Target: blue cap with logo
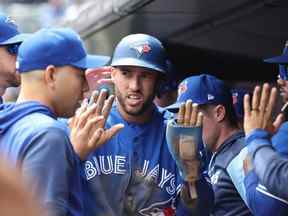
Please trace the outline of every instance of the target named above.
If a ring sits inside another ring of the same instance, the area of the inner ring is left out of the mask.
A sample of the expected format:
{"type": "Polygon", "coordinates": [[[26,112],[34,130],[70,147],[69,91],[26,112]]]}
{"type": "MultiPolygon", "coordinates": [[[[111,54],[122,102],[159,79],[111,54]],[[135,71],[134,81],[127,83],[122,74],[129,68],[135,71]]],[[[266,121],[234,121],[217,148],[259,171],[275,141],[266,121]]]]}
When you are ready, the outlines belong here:
{"type": "Polygon", "coordinates": [[[111,57],[105,56],[87,55],[87,54],[82,41],[79,35],[74,31],[68,28],[46,28],[38,31],[32,35],[26,40],[22,43],[19,49],[16,66],[17,70],[21,73],[28,72],[34,70],[45,69],[47,66],[52,65],[60,67],[70,65],[81,69],[94,68],[100,67],[106,65],[109,61],[111,57]]]}
{"type": "Polygon", "coordinates": [[[23,42],[28,36],[30,34],[20,34],[17,27],[15,23],[10,17],[0,13],[0,30],[1,28],[0,35],[0,46],[7,45],[15,44],[23,42]]]}
{"type": "Polygon", "coordinates": [[[173,104],[165,108],[171,111],[177,111],[182,103],[184,103],[190,99],[194,103],[201,105],[208,104],[221,104],[232,103],[232,97],[229,86],[228,88],[223,81],[219,79],[214,76],[206,74],[203,74],[195,76],[191,76],[185,79],[179,84],[178,89],[178,97],[176,103],[173,104]]]}
{"type": "Polygon", "coordinates": [[[287,69],[288,63],[288,41],[286,41],[282,54],[283,55],[281,55],[266,59],[264,59],[264,62],[275,64],[279,64],[279,72],[280,78],[284,80],[288,80],[288,67],[287,69]]]}

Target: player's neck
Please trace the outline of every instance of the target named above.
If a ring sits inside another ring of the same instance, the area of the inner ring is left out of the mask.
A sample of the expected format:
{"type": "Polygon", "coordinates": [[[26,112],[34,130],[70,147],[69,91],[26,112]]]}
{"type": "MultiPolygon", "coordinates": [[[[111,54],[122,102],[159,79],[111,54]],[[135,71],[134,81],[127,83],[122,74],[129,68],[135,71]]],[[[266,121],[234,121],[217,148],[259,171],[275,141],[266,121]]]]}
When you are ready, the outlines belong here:
{"type": "Polygon", "coordinates": [[[238,128],[230,128],[232,127],[225,128],[225,127],[224,125],[221,131],[220,129],[220,133],[216,144],[216,151],[224,144],[226,140],[227,140],[234,134],[238,132],[239,132],[240,129],[238,128]]]}
{"type": "Polygon", "coordinates": [[[39,90],[39,88],[33,88],[33,86],[32,86],[29,88],[26,87],[28,86],[22,85],[20,91],[19,95],[16,102],[19,103],[31,101],[36,101],[48,107],[53,111],[54,111],[51,101],[45,92],[44,89],[39,90]]]}

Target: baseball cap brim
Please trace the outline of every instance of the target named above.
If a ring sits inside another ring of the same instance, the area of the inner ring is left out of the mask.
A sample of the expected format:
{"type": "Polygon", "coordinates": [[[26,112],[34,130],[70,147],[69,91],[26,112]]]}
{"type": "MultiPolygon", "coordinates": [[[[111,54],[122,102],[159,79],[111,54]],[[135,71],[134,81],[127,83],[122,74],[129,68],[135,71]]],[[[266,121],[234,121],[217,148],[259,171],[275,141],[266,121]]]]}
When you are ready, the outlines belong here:
{"type": "Polygon", "coordinates": [[[109,56],[95,55],[87,55],[87,56],[80,60],[76,62],[70,64],[78,68],[84,69],[93,68],[101,67],[107,65],[110,60],[110,58],[109,56]]]}
{"type": "Polygon", "coordinates": [[[271,63],[281,64],[288,63],[288,55],[280,55],[282,56],[271,57],[273,58],[264,59],[264,62],[271,63]]]}
{"type": "Polygon", "coordinates": [[[23,34],[18,34],[13,37],[8,39],[8,40],[1,42],[0,45],[9,45],[14,44],[21,43],[25,40],[30,36],[32,35],[27,33],[21,33],[23,34]]]}
{"type": "Polygon", "coordinates": [[[166,107],[164,108],[167,110],[173,113],[179,112],[178,111],[179,109],[181,104],[183,103],[181,102],[177,102],[173,104],[166,107]]]}
{"type": "Polygon", "coordinates": [[[161,73],[165,73],[165,69],[155,66],[157,65],[148,64],[147,62],[140,60],[142,59],[128,58],[122,58],[118,60],[114,60],[111,66],[135,66],[142,67],[150,69],[161,72],[161,73]]]}

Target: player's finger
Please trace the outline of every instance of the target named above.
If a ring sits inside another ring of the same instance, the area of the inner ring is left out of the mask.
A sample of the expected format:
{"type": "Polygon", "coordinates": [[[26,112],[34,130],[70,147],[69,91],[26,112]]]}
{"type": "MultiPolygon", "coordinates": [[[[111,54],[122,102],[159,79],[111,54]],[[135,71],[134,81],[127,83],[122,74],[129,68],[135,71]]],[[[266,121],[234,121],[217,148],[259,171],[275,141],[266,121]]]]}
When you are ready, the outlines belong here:
{"type": "Polygon", "coordinates": [[[254,89],[252,101],[252,110],[258,110],[259,108],[259,103],[261,94],[261,90],[260,86],[256,86],[254,89]]]}
{"type": "Polygon", "coordinates": [[[68,125],[70,129],[73,128],[76,124],[75,125],[76,119],[76,117],[74,116],[68,119],[68,125]]]}
{"type": "Polygon", "coordinates": [[[111,78],[103,78],[101,79],[100,79],[96,82],[99,84],[113,84],[113,82],[111,78]]]}
{"type": "Polygon", "coordinates": [[[192,112],[190,120],[190,126],[195,126],[197,121],[198,115],[198,105],[197,103],[193,103],[192,106],[192,112]]]}
{"type": "Polygon", "coordinates": [[[266,114],[265,112],[266,117],[271,118],[274,107],[276,102],[277,96],[277,90],[274,86],[271,91],[270,97],[268,103],[266,107],[266,114]]]}
{"type": "Polygon", "coordinates": [[[79,115],[81,116],[77,117],[79,118],[77,127],[79,128],[83,128],[85,125],[87,120],[95,111],[97,107],[97,106],[94,102],[94,104],[87,108],[85,112],[79,115]]]}
{"type": "Polygon", "coordinates": [[[86,97],[82,102],[80,107],[78,108],[76,112],[76,116],[78,116],[84,112],[85,112],[88,106],[88,100],[86,97]]]}
{"type": "Polygon", "coordinates": [[[104,143],[112,138],[117,133],[122,129],[124,128],[124,124],[118,124],[114,125],[114,126],[110,128],[105,131],[104,132],[105,136],[103,142],[104,140],[104,143]]]}
{"type": "Polygon", "coordinates": [[[184,126],[189,126],[190,122],[190,119],[192,111],[192,100],[187,100],[185,106],[184,122],[184,126]]]}
{"type": "Polygon", "coordinates": [[[97,104],[96,115],[102,115],[102,112],[105,101],[108,93],[106,89],[101,89],[99,96],[97,100],[97,104]]]}
{"type": "Polygon", "coordinates": [[[284,115],[285,114],[282,113],[278,114],[278,115],[273,123],[274,131],[275,132],[278,130],[281,125],[285,120],[284,115]]]}
{"type": "Polygon", "coordinates": [[[177,124],[178,124],[182,125],[184,122],[185,107],[185,103],[181,103],[180,108],[179,106],[179,110],[177,116],[177,124]]]}
{"type": "Polygon", "coordinates": [[[250,96],[249,94],[245,94],[244,97],[244,114],[246,117],[250,116],[251,110],[250,100],[250,96]]]}
{"type": "Polygon", "coordinates": [[[260,100],[259,109],[262,113],[264,113],[267,107],[267,104],[269,100],[270,90],[269,84],[267,83],[265,83],[262,88],[261,96],[260,100]]]}
{"type": "Polygon", "coordinates": [[[88,119],[83,129],[83,130],[89,134],[91,129],[93,128],[93,126],[103,120],[105,118],[102,116],[95,116],[95,117],[88,119]]]}
{"type": "Polygon", "coordinates": [[[74,118],[74,126],[77,127],[79,123],[80,116],[84,114],[83,113],[87,110],[88,104],[88,100],[86,97],[82,102],[81,106],[79,106],[81,107],[77,109],[74,116],[75,120],[74,118]]]}
{"type": "Polygon", "coordinates": [[[198,112],[197,118],[196,127],[198,127],[202,126],[203,120],[203,113],[202,112],[198,112]]]}
{"type": "Polygon", "coordinates": [[[90,140],[89,139],[88,147],[89,145],[89,150],[92,151],[96,149],[96,148],[100,146],[99,143],[99,142],[101,138],[104,133],[104,129],[102,128],[97,128],[95,132],[93,134],[90,140]]]}
{"type": "Polygon", "coordinates": [[[110,95],[106,101],[105,102],[103,109],[102,115],[104,116],[105,120],[106,120],[111,110],[115,96],[114,95],[110,95]]]}
{"type": "Polygon", "coordinates": [[[99,95],[99,91],[98,90],[94,90],[96,91],[93,91],[91,97],[90,97],[88,106],[91,106],[92,104],[97,102],[97,99],[99,95]]]}

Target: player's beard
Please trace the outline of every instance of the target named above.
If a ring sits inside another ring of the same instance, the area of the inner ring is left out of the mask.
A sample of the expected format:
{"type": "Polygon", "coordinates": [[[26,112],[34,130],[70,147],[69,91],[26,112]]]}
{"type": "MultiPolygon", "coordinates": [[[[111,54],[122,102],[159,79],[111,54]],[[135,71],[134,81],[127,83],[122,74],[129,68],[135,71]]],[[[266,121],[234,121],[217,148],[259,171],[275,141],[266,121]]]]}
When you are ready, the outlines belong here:
{"type": "Polygon", "coordinates": [[[115,87],[115,92],[117,101],[122,108],[128,115],[135,116],[139,116],[141,115],[151,108],[152,105],[153,107],[153,102],[155,94],[150,94],[147,99],[143,102],[142,106],[140,106],[137,108],[133,109],[133,110],[128,108],[125,102],[126,98],[126,96],[120,93],[120,91],[116,88],[115,87]]]}

